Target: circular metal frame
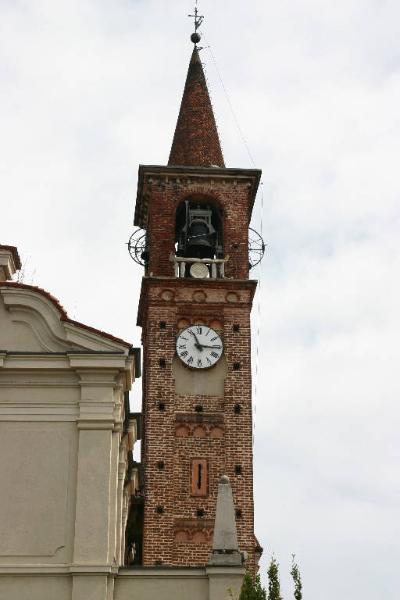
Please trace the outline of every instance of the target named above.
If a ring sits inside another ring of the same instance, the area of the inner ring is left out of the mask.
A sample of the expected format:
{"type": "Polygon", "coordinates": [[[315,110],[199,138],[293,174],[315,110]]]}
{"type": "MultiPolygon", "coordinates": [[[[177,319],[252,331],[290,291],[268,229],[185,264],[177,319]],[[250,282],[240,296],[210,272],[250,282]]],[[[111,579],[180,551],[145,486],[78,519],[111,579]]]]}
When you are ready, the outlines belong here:
{"type": "Polygon", "coordinates": [[[138,228],[131,235],[127,244],[128,246],[128,250],[132,259],[138,264],[142,266],[146,266],[147,261],[145,257],[147,250],[146,232],[142,229],[138,228]]]}
{"type": "Polygon", "coordinates": [[[248,237],[248,246],[249,268],[251,269],[260,263],[264,255],[265,251],[265,244],[261,236],[257,231],[250,227],[248,237]]]}

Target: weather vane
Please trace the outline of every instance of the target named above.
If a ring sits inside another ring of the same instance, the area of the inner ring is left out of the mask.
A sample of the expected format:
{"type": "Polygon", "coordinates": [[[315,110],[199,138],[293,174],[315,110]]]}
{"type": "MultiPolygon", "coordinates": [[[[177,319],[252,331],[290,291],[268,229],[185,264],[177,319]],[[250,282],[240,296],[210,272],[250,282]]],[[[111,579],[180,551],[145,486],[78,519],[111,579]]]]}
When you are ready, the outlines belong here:
{"type": "Polygon", "coordinates": [[[204,16],[198,14],[197,1],[198,0],[196,0],[194,12],[194,14],[188,15],[189,17],[194,19],[194,29],[195,29],[194,33],[192,33],[191,37],[191,41],[195,44],[196,44],[200,41],[201,37],[199,33],[197,31],[201,25],[204,19],[204,16]]]}

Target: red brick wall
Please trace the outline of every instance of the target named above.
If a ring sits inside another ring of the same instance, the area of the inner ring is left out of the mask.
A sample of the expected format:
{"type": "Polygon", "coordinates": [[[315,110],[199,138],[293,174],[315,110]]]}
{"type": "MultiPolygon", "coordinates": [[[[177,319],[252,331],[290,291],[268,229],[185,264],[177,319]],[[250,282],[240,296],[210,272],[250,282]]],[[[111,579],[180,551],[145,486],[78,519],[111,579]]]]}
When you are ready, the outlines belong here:
{"type": "MultiPolygon", "coordinates": [[[[144,361],[143,398],[144,424],[143,459],[145,475],[144,565],[153,565],[161,561],[164,565],[201,565],[207,562],[211,546],[218,480],[222,474],[227,474],[231,481],[236,509],[242,511],[237,523],[240,549],[249,552],[249,566],[254,568],[254,546],[252,448],[250,315],[252,299],[256,283],[248,280],[209,280],[146,278],[143,282],[139,313],[139,321],[143,328],[144,361]],[[220,322],[227,368],[223,397],[211,396],[176,395],[172,367],[175,356],[175,340],[179,330],[178,323],[183,318],[192,323],[200,320],[209,325],[216,320],[220,322]],[[205,459],[208,467],[208,496],[193,496],[191,488],[192,459],[205,459]],[[203,302],[197,302],[194,295],[200,288],[206,294],[203,302]],[[203,413],[197,413],[194,407],[200,403],[203,407],[203,413]],[[240,414],[235,413],[235,404],[242,406],[240,414]],[[160,329],[160,321],[166,321],[166,329],[160,329]],[[240,363],[240,370],[234,370],[233,363],[240,363]],[[166,410],[160,411],[158,405],[163,402],[166,410]],[[241,473],[235,472],[235,465],[241,466],[241,473]],[[234,331],[233,324],[239,325],[239,331],[234,331]],[[165,367],[160,366],[160,359],[165,360],[165,367]],[[162,507],[163,513],[157,512],[157,507],[162,507]],[[161,460],[165,468],[158,468],[161,460]]],[[[237,264],[244,269],[239,258],[237,264]]]]}
{"type": "Polygon", "coordinates": [[[223,215],[223,233],[224,255],[229,257],[226,267],[226,276],[237,279],[246,279],[248,275],[248,226],[250,218],[250,195],[252,187],[249,181],[245,179],[233,179],[228,177],[224,179],[206,177],[202,178],[172,177],[147,178],[144,193],[150,198],[147,231],[150,255],[147,273],[156,276],[173,276],[173,265],[169,259],[171,252],[174,252],[175,232],[175,220],[176,210],[179,204],[188,197],[195,197],[201,201],[213,201],[221,208],[223,215]]]}

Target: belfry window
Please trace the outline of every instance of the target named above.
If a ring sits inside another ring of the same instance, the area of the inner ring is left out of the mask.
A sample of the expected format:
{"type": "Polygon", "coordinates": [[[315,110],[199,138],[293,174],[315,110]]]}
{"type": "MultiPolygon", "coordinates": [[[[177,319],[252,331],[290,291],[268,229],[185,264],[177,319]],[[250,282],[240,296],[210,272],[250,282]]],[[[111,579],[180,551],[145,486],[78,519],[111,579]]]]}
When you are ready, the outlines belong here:
{"type": "Polygon", "coordinates": [[[174,264],[174,269],[177,277],[194,277],[200,279],[209,278],[224,278],[224,267],[226,260],[223,256],[223,233],[221,213],[216,204],[210,200],[191,197],[182,202],[178,207],[176,213],[175,236],[175,256],[170,257],[174,264]]]}
{"type": "Polygon", "coordinates": [[[218,208],[211,202],[202,202],[191,199],[187,199],[179,205],[176,215],[176,255],[180,257],[203,259],[214,259],[223,257],[222,222],[218,208]]]}

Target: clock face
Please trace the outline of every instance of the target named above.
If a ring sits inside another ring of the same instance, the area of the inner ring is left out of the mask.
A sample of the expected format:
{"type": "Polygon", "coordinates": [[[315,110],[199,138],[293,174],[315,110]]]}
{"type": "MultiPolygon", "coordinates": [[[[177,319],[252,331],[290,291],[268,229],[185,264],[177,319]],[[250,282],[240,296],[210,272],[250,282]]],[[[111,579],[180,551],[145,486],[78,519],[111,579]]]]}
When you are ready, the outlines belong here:
{"type": "Polygon", "coordinates": [[[176,344],[176,348],[178,356],[187,366],[199,369],[209,368],[216,364],[222,355],[223,349],[223,344],[221,338],[217,332],[210,328],[204,325],[193,325],[181,331],[177,338],[176,344]]]}

